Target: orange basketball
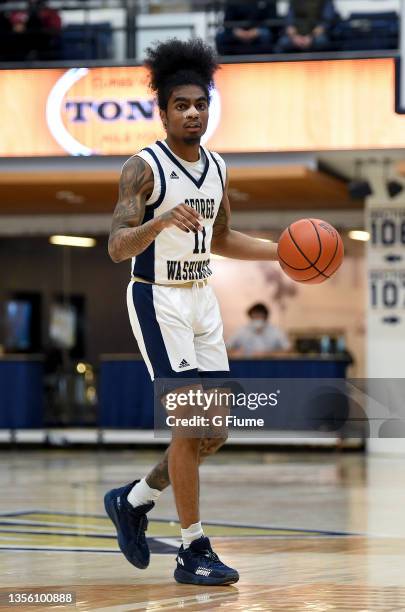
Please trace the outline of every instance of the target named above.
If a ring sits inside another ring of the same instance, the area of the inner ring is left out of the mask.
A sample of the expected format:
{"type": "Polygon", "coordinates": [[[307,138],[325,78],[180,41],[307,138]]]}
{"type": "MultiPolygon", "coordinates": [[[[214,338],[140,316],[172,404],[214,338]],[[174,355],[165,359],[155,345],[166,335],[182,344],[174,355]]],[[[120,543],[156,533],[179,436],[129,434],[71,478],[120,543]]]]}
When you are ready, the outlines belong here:
{"type": "Polygon", "coordinates": [[[341,237],[335,228],[323,220],[304,218],[293,223],[282,232],[278,245],[278,258],[281,266],[285,273],[294,280],[298,282],[316,284],[324,282],[334,274],[342,263],[344,255],[344,249],[341,237]]]}

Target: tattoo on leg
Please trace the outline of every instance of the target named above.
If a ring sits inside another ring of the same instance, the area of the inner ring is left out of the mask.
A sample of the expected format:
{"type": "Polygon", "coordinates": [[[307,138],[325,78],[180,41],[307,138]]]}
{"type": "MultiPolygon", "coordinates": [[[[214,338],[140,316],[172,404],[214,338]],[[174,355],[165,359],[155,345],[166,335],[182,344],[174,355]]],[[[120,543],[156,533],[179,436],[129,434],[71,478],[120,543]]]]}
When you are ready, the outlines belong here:
{"type": "Polygon", "coordinates": [[[205,438],[201,440],[200,451],[200,460],[202,460],[209,456],[213,454],[225,443],[226,439],[222,438],[205,438]]]}
{"type": "Polygon", "coordinates": [[[146,477],[146,482],[151,488],[156,489],[162,491],[170,485],[170,479],[168,469],[168,450],[166,450],[165,454],[161,462],[156,465],[146,477]]]}
{"type": "MultiPolygon", "coordinates": [[[[163,458],[149,473],[146,477],[147,484],[152,488],[162,491],[170,485],[170,480],[168,468],[168,461],[169,449],[167,449],[163,458]]],[[[205,438],[201,440],[200,449],[200,463],[202,463],[205,458],[215,453],[224,443],[227,439],[219,438],[205,438]]]]}

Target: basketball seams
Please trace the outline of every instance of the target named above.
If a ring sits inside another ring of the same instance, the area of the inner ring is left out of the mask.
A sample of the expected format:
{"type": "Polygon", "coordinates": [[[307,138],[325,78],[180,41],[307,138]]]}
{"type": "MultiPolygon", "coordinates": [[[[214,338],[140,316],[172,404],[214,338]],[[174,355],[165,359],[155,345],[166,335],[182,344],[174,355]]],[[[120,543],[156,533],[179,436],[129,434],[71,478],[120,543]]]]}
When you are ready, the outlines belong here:
{"type": "Polygon", "coordinates": [[[317,258],[314,263],[316,264],[319,260],[321,256],[322,252],[322,242],[317,228],[315,224],[312,219],[308,219],[312,225],[316,233],[318,239],[319,249],[319,254],[317,258]]]}
{"type": "Polygon", "coordinates": [[[326,278],[327,279],[331,278],[331,277],[323,273],[318,273],[317,275],[310,277],[306,279],[301,279],[298,281],[297,282],[305,283],[315,279],[315,278],[319,278],[317,277],[322,276],[326,278]]]}
{"type": "Polygon", "coordinates": [[[328,264],[324,269],[325,270],[332,264],[337,252],[339,244],[339,238],[336,232],[336,240],[335,249],[333,255],[330,260],[328,264]]]}
{"type": "Polygon", "coordinates": [[[293,270],[299,271],[303,271],[310,270],[313,266],[311,265],[305,268],[297,268],[292,266],[285,260],[280,256],[279,251],[278,252],[278,256],[279,260],[283,262],[286,266],[293,270]]]}
{"type": "MultiPolygon", "coordinates": [[[[334,259],[336,255],[339,244],[339,238],[336,232],[336,239],[335,250],[332,257],[328,263],[319,274],[318,274],[307,279],[302,279],[298,282],[310,282],[308,281],[313,280],[316,278],[321,275],[329,279],[332,275],[337,269],[333,271],[331,275],[328,275],[324,273],[332,264],[334,259]]],[[[284,261],[280,258],[283,263],[289,267],[292,267],[284,261]]],[[[342,264],[340,262],[338,267],[342,264]]]]}
{"type": "MultiPolygon", "coordinates": [[[[323,272],[331,265],[336,255],[338,249],[339,243],[339,236],[335,229],[335,233],[336,243],[334,252],[328,264],[323,268],[323,272]]],[[[318,230],[313,220],[312,219],[308,219],[312,224],[317,234],[319,241],[321,242],[318,230]]]]}
{"type": "MultiPolygon", "coordinates": [[[[336,255],[339,245],[341,242],[341,240],[339,236],[337,236],[337,243],[335,251],[334,256],[326,268],[323,269],[325,270],[329,267],[331,267],[334,262],[335,261],[333,261],[336,255]]],[[[342,258],[338,263],[337,267],[334,268],[331,272],[330,276],[332,276],[338,269],[341,266],[342,262],[342,258]]],[[[342,250],[343,248],[343,243],[342,245],[342,250]]]]}
{"type": "MultiPolygon", "coordinates": [[[[335,251],[332,258],[331,259],[327,265],[323,268],[322,273],[322,275],[329,279],[337,270],[340,266],[342,262],[339,262],[336,268],[332,271],[330,275],[326,274],[325,273],[325,269],[326,270],[331,266],[336,255],[339,244],[339,238],[337,234],[336,238],[336,242],[335,251]]],[[[301,280],[297,282],[300,282],[305,283],[315,279],[316,278],[321,275],[321,274],[317,274],[317,275],[310,277],[306,279],[299,279],[301,280]]],[[[287,265],[288,267],[288,264],[284,264],[287,265]]]]}
{"type": "MultiPolygon", "coordinates": [[[[335,231],[335,243],[334,252],[325,266],[321,269],[315,265],[319,260],[322,254],[322,240],[315,222],[311,219],[307,219],[313,227],[316,233],[318,239],[318,243],[320,248],[318,256],[314,263],[305,268],[298,268],[291,265],[282,257],[281,257],[278,248],[278,257],[283,267],[292,270],[299,272],[308,270],[312,268],[319,273],[308,278],[298,279],[297,280],[304,283],[310,282],[321,276],[322,276],[326,279],[332,278],[331,277],[341,265],[341,260],[335,268],[330,271],[330,274],[326,274],[326,271],[333,266],[341,241],[339,234],[335,231]]],[[[295,239],[289,226],[287,229],[290,238],[295,247],[304,259],[310,263],[310,259],[303,251],[295,239]]]]}
{"type": "Polygon", "coordinates": [[[328,263],[323,269],[321,273],[312,277],[308,279],[303,280],[300,282],[307,282],[316,278],[321,274],[327,278],[331,278],[331,275],[324,274],[324,271],[328,269],[331,265],[336,255],[339,244],[339,238],[336,232],[336,239],[335,250],[332,257],[328,263]]]}
{"type": "Polygon", "coordinates": [[[320,244],[320,251],[318,256],[314,263],[313,264],[305,254],[297,243],[292,234],[290,227],[287,228],[287,229],[291,239],[297,249],[310,265],[309,268],[313,267],[318,273],[318,275],[322,275],[326,278],[330,278],[327,275],[323,274],[323,272],[317,268],[315,264],[316,264],[319,259],[321,255],[322,251],[320,240],[318,233],[319,232],[316,232],[318,240],[320,244]]]}

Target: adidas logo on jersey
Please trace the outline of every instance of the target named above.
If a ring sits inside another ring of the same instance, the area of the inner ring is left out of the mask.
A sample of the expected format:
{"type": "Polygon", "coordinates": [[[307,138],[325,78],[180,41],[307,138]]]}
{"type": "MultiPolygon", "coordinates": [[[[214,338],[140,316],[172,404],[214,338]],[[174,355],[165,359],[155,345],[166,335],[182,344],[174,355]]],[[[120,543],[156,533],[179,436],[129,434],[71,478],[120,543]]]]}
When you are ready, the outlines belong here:
{"type": "Polygon", "coordinates": [[[180,362],[179,367],[180,368],[189,367],[190,364],[184,359],[180,362]]]}
{"type": "Polygon", "coordinates": [[[170,178],[173,179],[179,179],[179,176],[174,172],[176,171],[172,171],[171,175],[170,173],[170,178]]]}

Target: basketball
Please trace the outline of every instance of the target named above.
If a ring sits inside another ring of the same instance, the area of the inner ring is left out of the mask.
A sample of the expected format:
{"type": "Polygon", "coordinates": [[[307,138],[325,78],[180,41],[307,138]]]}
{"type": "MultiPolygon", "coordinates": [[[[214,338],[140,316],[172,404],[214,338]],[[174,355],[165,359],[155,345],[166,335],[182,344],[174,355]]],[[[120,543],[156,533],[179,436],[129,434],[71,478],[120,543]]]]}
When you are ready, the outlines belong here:
{"type": "Polygon", "coordinates": [[[278,245],[278,258],[283,271],[293,280],[303,283],[318,284],[327,280],[335,273],[342,263],[344,255],[344,249],[342,240],[336,229],[324,220],[305,218],[293,223],[282,232],[278,245]]]}

